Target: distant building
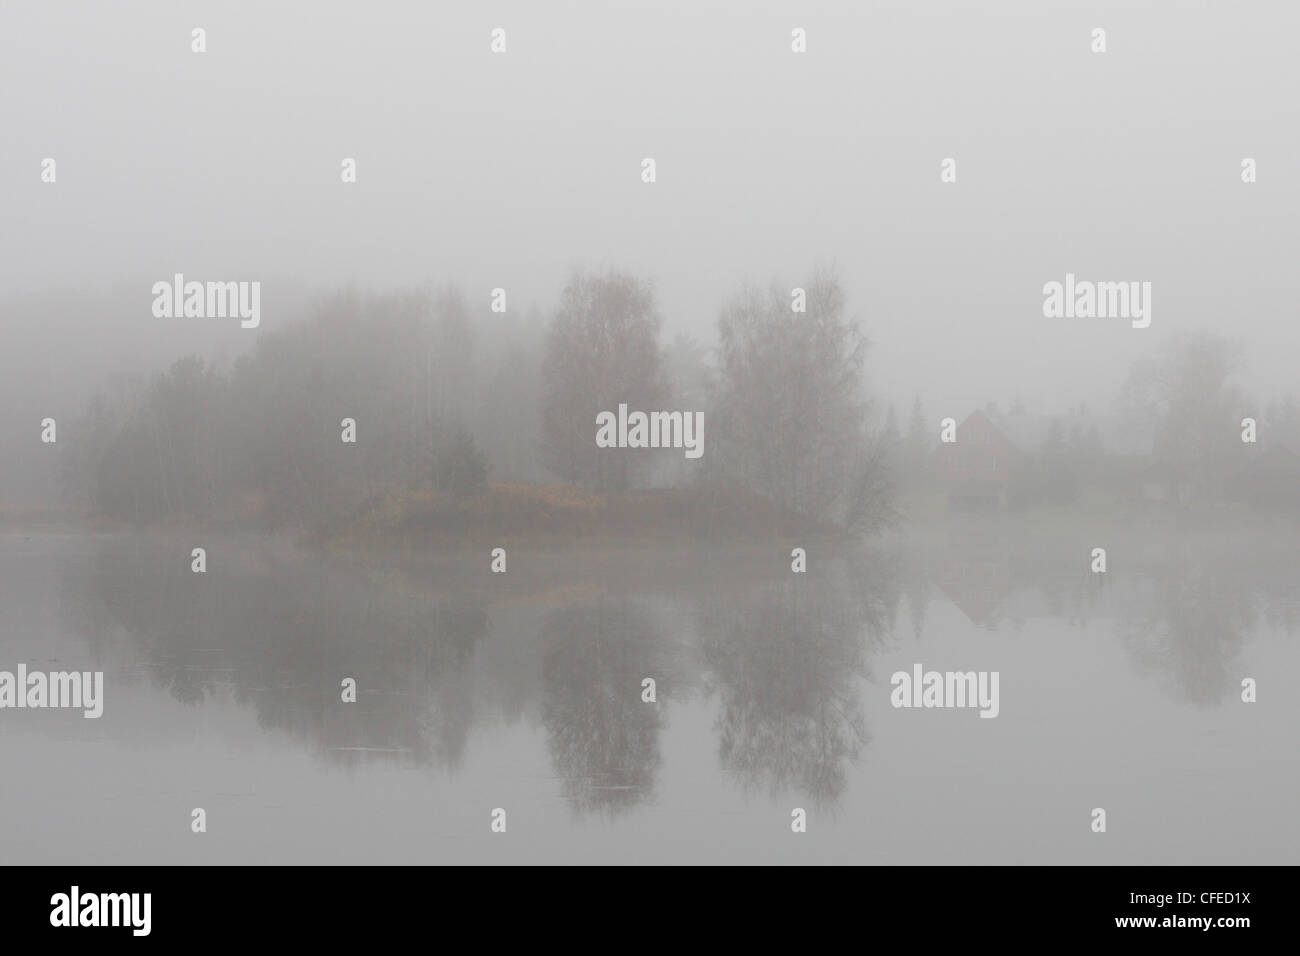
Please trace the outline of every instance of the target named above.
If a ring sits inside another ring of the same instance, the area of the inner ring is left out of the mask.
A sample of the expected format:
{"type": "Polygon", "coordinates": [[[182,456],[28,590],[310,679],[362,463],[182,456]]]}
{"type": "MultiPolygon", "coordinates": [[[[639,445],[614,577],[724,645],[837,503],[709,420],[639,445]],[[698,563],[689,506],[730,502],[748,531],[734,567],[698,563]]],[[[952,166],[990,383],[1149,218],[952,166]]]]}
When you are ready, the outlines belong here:
{"type": "Polygon", "coordinates": [[[947,491],[950,503],[959,507],[1005,507],[1010,483],[1016,471],[1026,460],[1025,452],[1010,440],[1001,426],[986,412],[978,410],[972,413],[957,426],[955,443],[940,443],[934,451],[932,461],[934,479],[947,491]]]}
{"type": "Polygon", "coordinates": [[[1027,478],[1026,471],[1041,457],[1054,433],[1062,443],[1062,449],[1072,448],[1090,470],[1089,477],[1120,497],[1162,498],[1168,491],[1153,459],[1154,429],[1151,424],[1126,416],[1095,416],[1075,410],[1058,415],[1001,414],[987,408],[973,412],[957,426],[957,442],[937,444],[931,461],[933,478],[946,490],[951,505],[965,508],[1006,507],[1018,482],[1027,478]]]}

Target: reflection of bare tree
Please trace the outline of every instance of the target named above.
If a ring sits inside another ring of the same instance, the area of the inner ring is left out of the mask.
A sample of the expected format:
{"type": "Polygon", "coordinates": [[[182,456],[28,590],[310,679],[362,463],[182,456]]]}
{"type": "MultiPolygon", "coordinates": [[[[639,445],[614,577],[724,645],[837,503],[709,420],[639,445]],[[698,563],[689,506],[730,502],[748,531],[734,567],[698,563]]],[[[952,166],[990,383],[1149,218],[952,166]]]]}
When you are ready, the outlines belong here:
{"type": "Polygon", "coordinates": [[[320,563],[263,566],[261,556],[249,551],[225,552],[205,576],[191,573],[187,562],[143,547],[107,545],[88,565],[70,562],[64,571],[68,608],[95,642],[124,632],[129,638],[134,666],[181,703],[197,705],[218,691],[255,710],[260,726],[286,731],[336,763],[352,764],[362,760],[396,760],[447,767],[460,764],[473,717],[467,669],[490,623],[483,605],[467,597],[438,598],[395,588],[385,576],[370,576],[320,563]],[[341,678],[355,678],[359,694],[355,704],[341,703],[341,678]]]}
{"type": "Polygon", "coordinates": [[[474,716],[472,686],[466,675],[476,644],[489,630],[489,620],[485,607],[475,602],[460,599],[439,602],[431,623],[430,640],[414,646],[420,647],[424,659],[422,676],[428,683],[427,710],[424,716],[422,739],[433,764],[448,767],[461,766],[474,716]]]}
{"type": "Polygon", "coordinates": [[[1233,665],[1247,634],[1257,622],[1256,595],[1253,580],[1231,561],[1202,559],[1192,562],[1180,561],[1156,573],[1156,602],[1148,613],[1128,622],[1127,644],[1140,672],[1160,674],[1184,700],[1202,706],[1216,705],[1238,688],[1240,677],[1233,665]]]}
{"type": "Polygon", "coordinates": [[[1270,627],[1290,635],[1300,631],[1300,575],[1296,570],[1300,565],[1300,557],[1291,550],[1279,550],[1269,554],[1262,554],[1256,550],[1256,561],[1251,568],[1251,576],[1258,589],[1264,619],[1270,627]]]}
{"type": "MultiPolygon", "coordinates": [[[[1177,697],[1200,706],[1215,705],[1241,688],[1236,656],[1261,621],[1290,632],[1300,627],[1300,582],[1295,573],[1297,551],[1290,540],[1223,537],[1216,540],[1176,536],[1111,550],[1123,556],[1124,565],[1103,575],[1091,572],[1087,552],[1048,546],[1025,551],[1020,558],[1009,558],[993,576],[1005,575],[1007,585],[998,593],[992,620],[1044,617],[1080,624],[1095,620],[1112,620],[1139,672],[1162,679],[1177,697]]],[[[939,587],[961,608],[957,595],[977,592],[990,574],[966,561],[960,549],[952,548],[939,587]]],[[[962,607],[976,624],[983,620],[967,606],[962,607]]]]}
{"type": "Polygon", "coordinates": [[[757,587],[748,594],[707,606],[701,615],[701,638],[720,704],[717,721],[720,761],[726,770],[736,775],[745,791],[766,788],[775,795],[791,790],[822,804],[833,803],[844,789],[847,767],[857,761],[869,738],[857,680],[866,676],[867,637],[878,642],[887,631],[899,590],[897,577],[882,567],[848,565],[757,587]]]}
{"type": "Polygon", "coordinates": [[[663,724],[664,686],[657,687],[658,704],[641,700],[641,680],[664,673],[655,662],[665,642],[649,612],[625,598],[558,610],[547,616],[540,636],[546,647],[543,668],[543,713],[553,765],[563,780],[563,792],[577,813],[599,811],[612,815],[640,804],[651,796],[660,762],[659,737],[663,724]]]}
{"type": "Polygon", "coordinates": [[[929,587],[930,583],[926,566],[913,555],[908,554],[903,567],[903,589],[906,599],[913,638],[920,639],[924,633],[930,600],[929,587]]]}

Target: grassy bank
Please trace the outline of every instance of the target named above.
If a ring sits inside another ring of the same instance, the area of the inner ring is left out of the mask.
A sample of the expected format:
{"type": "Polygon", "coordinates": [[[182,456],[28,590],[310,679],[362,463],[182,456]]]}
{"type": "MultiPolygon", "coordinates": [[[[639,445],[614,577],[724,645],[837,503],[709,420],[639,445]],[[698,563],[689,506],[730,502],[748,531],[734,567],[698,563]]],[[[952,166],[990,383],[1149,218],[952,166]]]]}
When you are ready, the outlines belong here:
{"type": "Polygon", "coordinates": [[[844,534],[781,508],[760,497],[740,491],[709,489],[654,489],[606,495],[565,486],[493,484],[483,493],[462,498],[429,491],[385,494],[372,499],[347,520],[317,532],[315,542],[341,549],[389,548],[442,549],[487,545],[539,547],[616,544],[655,547],[707,542],[776,544],[781,542],[844,539],[844,534]]]}

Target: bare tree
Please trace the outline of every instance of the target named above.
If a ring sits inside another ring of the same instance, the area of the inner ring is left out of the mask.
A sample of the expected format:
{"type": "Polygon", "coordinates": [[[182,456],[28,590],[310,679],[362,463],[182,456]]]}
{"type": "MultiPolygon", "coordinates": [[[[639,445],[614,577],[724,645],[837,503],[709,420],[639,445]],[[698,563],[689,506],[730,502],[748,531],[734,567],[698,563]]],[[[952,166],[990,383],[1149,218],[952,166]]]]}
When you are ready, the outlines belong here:
{"type": "Polygon", "coordinates": [[[633,410],[649,411],[660,403],[667,391],[658,339],[662,320],[656,309],[653,290],[646,282],[613,270],[602,275],[575,274],[563,290],[559,307],[548,332],[543,368],[542,428],[544,464],[555,474],[586,487],[603,490],[624,490],[632,486],[650,465],[646,449],[599,449],[595,443],[597,415],[603,411],[616,412],[621,402],[633,410]]]}
{"type": "Polygon", "coordinates": [[[868,341],[858,323],[844,315],[844,293],[836,276],[820,272],[804,285],[806,312],[793,311],[791,292],[775,284],[765,292],[747,286],[724,307],[719,319],[719,369],[714,414],[719,472],[786,507],[816,519],[870,528],[889,515],[888,457],[879,436],[872,435],[867,426],[870,404],[863,391],[863,373],[868,341]]]}
{"type": "Polygon", "coordinates": [[[1156,427],[1154,454],[1172,490],[1181,498],[1220,491],[1237,438],[1242,397],[1228,381],[1240,362],[1241,347],[1214,333],[1202,332],[1183,335],[1155,357],[1136,361],[1124,386],[1123,401],[1130,413],[1152,420],[1156,427]]]}

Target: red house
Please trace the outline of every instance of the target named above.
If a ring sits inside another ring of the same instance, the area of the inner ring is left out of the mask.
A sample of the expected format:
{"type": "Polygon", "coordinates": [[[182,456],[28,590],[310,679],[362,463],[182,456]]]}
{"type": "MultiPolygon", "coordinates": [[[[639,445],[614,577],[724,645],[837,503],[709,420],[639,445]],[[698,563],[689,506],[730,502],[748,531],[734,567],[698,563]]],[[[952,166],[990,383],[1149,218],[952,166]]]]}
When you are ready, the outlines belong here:
{"type": "Polygon", "coordinates": [[[956,427],[956,442],[941,442],[934,451],[932,461],[934,478],[947,490],[951,505],[964,507],[1005,506],[1010,482],[1016,470],[1026,459],[1026,455],[991,417],[982,410],[976,410],[956,427]]]}

